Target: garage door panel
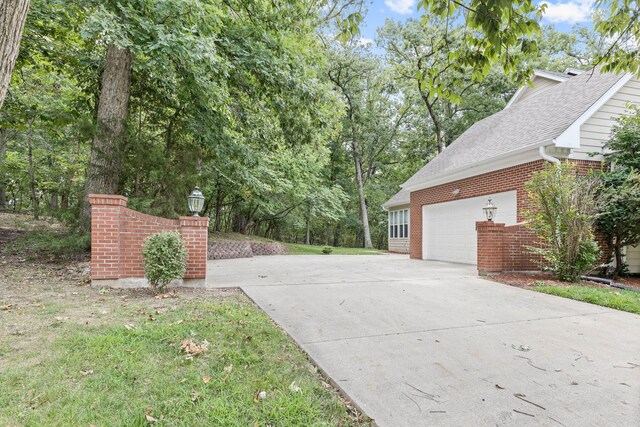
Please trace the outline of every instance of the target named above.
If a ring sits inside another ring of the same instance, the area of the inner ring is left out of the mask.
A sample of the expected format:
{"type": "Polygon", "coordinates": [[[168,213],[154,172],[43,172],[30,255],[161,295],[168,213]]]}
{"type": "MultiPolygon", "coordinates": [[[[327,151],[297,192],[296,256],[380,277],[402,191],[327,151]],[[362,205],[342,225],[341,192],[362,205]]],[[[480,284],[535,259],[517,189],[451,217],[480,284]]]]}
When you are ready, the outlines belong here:
{"type": "Polygon", "coordinates": [[[517,220],[517,191],[511,191],[495,194],[423,206],[423,255],[424,259],[476,264],[477,254],[477,240],[475,228],[475,222],[485,220],[482,209],[486,204],[487,200],[490,196],[498,209],[495,221],[509,225],[514,225],[517,220]]]}

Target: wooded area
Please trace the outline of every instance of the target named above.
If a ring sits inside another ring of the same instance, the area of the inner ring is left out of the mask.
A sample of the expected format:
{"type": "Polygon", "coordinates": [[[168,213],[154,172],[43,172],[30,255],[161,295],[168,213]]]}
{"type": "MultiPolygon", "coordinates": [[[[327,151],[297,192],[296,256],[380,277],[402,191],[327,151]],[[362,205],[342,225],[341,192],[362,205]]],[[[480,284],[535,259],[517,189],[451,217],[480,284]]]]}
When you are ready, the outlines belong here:
{"type": "MultiPolygon", "coordinates": [[[[203,215],[210,215],[213,230],[253,234],[285,241],[357,247],[386,247],[386,214],[380,206],[399,189],[399,185],[476,121],[501,110],[532,67],[560,71],[568,67],[585,68],[600,62],[604,54],[615,55],[606,39],[606,19],[600,32],[577,26],[570,35],[547,28],[522,32],[532,40],[513,64],[490,60],[495,54],[488,51],[480,69],[463,54],[470,47],[466,26],[455,27],[447,14],[424,8],[430,19],[401,23],[389,21],[379,30],[377,44],[363,43],[356,28],[366,10],[362,0],[295,0],[283,2],[233,0],[91,1],[33,0],[30,6],[13,76],[0,115],[0,209],[58,216],[85,231],[89,222],[88,193],[114,193],[129,196],[129,207],[148,213],[170,217],[187,214],[186,196],[198,184],[207,198],[203,215]]],[[[618,24],[632,28],[637,11],[628,10],[618,24]]]]}

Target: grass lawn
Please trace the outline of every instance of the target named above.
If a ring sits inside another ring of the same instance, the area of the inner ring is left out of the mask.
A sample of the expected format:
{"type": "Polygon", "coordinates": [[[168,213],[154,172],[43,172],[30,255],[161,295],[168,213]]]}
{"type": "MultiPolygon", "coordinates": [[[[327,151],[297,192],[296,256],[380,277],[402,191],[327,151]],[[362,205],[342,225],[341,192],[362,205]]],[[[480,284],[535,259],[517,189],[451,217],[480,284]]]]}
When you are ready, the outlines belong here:
{"type": "Polygon", "coordinates": [[[633,313],[640,314],[640,293],[625,290],[610,288],[603,288],[579,286],[534,286],[533,289],[537,291],[567,298],[591,303],[633,313]]]}
{"type": "MultiPolygon", "coordinates": [[[[289,249],[289,255],[323,255],[323,248],[326,246],[319,246],[300,244],[284,243],[289,249]]],[[[332,254],[339,255],[377,255],[385,252],[377,249],[351,248],[337,247],[332,247],[332,254]]]]}
{"type": "Polygon", "coordinates": [[[134,426],[155,425],[178,426],[367,426],[371,423],[357,414],[321,376],[293,342],[241,293],[229,291],[182,290],[168,298],[158,298],[139,290],[101,290],[89,287],[78,269],[71,266],[56,265],[38,266],[4,258],[0,275],[0,425],[95,426],[134,426]],[[190,357],[181,347],[187,338],[197,347],[209,343],[205,352],[190,357]]]}

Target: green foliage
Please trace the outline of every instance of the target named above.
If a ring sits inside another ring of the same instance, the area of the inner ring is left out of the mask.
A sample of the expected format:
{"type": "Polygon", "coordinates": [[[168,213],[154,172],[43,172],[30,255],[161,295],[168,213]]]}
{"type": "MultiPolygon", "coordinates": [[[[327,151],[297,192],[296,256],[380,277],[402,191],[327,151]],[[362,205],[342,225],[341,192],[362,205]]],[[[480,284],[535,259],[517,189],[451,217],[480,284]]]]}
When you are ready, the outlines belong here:
{"type": "Polygon", "coordinates": [[[562,297],[590,303],[636,314],[640,314],[640,293],[626,290],[587,287],[579,286],[537,286],[532,289],[537,291],[562,297]]]}
{"type": "Polygon", "coordinates": [[[53,231],[29,231],[22,236],[8,244],[4,249],[6,253],[13,254],[21,254],[31,256],[41,254],[48,254],[56,256],[68,256],[81,254],[85,254],[90,250],[91,240],[89,234],[62,233],[53,231]]]}
{"type": "Polygon", "coordinates": [[[640,37],[640,3],[635,0],[596,0],[594,6],[600,13],[595,14],[595,28],[607,45],[606,51],[602,53],[598,59],[598,63],[603,63],[603,71],[620,72],[631,72],[640,77],[640,45],[638,41],[640,37]]]}
{"type": "Polygon", "coordinates": [[[333,252],[333,248],[329,246],[325,246],[324,248],[323,246],[322,252],[323,254],[327,254],[327,255],[332,253],[333,252]]]}
{"type": "Polygon", "coordinates": [[[540,240],[541,246],[529,248],[533,254],[541,255],[544,261],[540,266],[551,271],[561,280],[574,282],[597,265],[599,250],[593,236],[592,229],[598,208],[597,192],[599,187],[599,180],[594,176],[579,176],[576,166],[566,162],[560,165],[548,163],[543,171],[535,173],[526,185],[532,209],[524,213],[530,227],[540,240]]]}
{"type": "Polygon", "coordinates": [[[142,251],[145,275],[151,286],[157,292],[162,292],[165,288],[172,280],[182,278],[186,269],[186,258],[187,254],[182,242],[181,235],[177,232],[161,232],[150,235],[146,240],[142,251]]]}
{"type": "Polygon", "coordinates": [[[627,267],[623,259],[623,251],[625,246],[637,246],[640,242],[640,172],[640,117],[640,112],[636,107],[629,116],[622,116],[613,130],[612,138],[604,145],[608,152],[605,157],[612,162],[612,170],[602,174],[603,185],[600,194],[602,202],[596,224],[599,230],[609,242],[610,254],[615,260],[615,267],[611,274],[615,276],[627,273],[627,267]]]}

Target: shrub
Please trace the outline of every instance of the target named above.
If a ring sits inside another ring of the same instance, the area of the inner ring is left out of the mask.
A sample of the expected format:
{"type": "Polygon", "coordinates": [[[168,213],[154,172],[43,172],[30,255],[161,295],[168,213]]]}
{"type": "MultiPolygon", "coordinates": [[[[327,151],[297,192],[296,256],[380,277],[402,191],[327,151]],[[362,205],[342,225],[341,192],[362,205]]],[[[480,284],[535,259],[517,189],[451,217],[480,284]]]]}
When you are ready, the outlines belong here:
{"type": "Polygon", "coordinates": [[[324,246],[322,250],[323,254],[331,254],[333,252],[333,248],[329,246],[324,246]]]}
{"type": "Polygon", "coordinates": [[[532,209],[525,213],[528,227],[534,231],[540,240],[540,247],[528,248],[531,252],[542,256],[544,262],[540,263],[541,267],[554,273],[560,280],[572,282],[578,281],[581,276],[595,267],[599,257],[599,250],[594,238],[592,230],[598,209],[596,194],[599,187],[599,181],[594,175],[579,176],[574,165],[566,162],[560,165],[548,164],[543,171],[534,174],[526,187],[529,193],[532,209]]]}
{"type": "Polygon", "coordinates": [[[161,232],[149,236],[145,241],[143,251],[145,276],[156,293],[162,292],[167,285],[174,279],[180,278],[184,275],[186,268],[186,252],[179,233],[177,232],[161,232]]]}

